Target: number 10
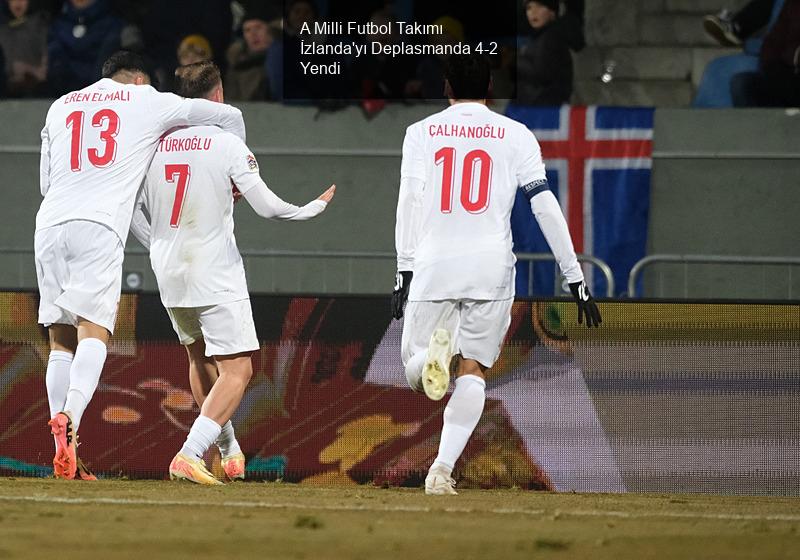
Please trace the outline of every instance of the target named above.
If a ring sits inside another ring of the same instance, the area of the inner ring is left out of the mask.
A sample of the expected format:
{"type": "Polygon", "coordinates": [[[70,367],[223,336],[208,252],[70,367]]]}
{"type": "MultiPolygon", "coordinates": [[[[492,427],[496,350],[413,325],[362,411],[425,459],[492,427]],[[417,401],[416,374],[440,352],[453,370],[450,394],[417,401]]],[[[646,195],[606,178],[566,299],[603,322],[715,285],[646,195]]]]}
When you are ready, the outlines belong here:
{"type": "MultiPolygon", "coordinates": [[[[483,212],[488,208],[490,197],[492,162],[490,155],[483,150],[478,149],[468,152],[464,159],[461,177],[461,190],[460,201],[464,209],[471,214],[478,214],[483,212]],[[477,197],[473,192],[473,177],[478,164],[480,168],[478,182],[477,197]]],[[[435,166],[443,165],[442,187],[441,198],[441,213],[451,213],[453,204],[454,174],[456,151],[454,147],[443,147],[435,153],[435,166]]]]}

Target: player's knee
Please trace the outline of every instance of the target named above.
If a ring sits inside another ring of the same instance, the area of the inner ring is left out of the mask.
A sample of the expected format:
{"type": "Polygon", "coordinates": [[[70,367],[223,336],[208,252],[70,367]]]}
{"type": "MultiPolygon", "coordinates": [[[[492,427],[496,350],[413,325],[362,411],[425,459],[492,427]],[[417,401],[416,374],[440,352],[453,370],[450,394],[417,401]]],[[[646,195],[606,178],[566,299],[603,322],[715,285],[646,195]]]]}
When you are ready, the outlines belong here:
{"type": "Polygon", "coordinates": [[[239,382],[245,385],[249,382],[252,376],[252,362],[249,354],[245,355],[240,355],[221,357],[216,357],[217,366],[220,376],[226,376],[239,382]]]}
{"type": "Polygon", "coordinates": [[[111,334],[108,329],[89,320],[79,317],[78,319],[77,334],[77,338],[81,340],[88,338],[94,338],[99,340],[108,346],[111,334]]]}
{"type": "Polygon", "coordinates": [[[204,361],[206,357],[205,353],[206,349],[205,343],[203,338],[199,338],[188,344],[184,344],[190,361],[200,362],[204,361]]]}
{"type": "Polygon", "coordinates": [[[421,368],[405,367],[405,373],[406,379],[409,386],[413,391],[418,392],[423,392],[422,373],[421,368]]]}
{"type": "Polygon", "coordinates": [[[400,358],[401,356],[401,361],[404,367],[407,367],[414,355],[410,348],[401,347],[401,351],[400,358]]]}
{"type": "Polygon", "coordinates": [[[412,390],[419,392],[423,390],[422,381],[422,373],[426,352],[422,351],[412,355],[409,359],[404,359],[404,370],[407,381],[412,390]]]}
{"type": "Polygon", "coordinates": [[[413,376],[409,376],[407,372],[406,377],[409,386],[413,391],[418,392],[423,392],[423,388],[422,384],[421,375],[413,376]]]}
{"type": "Polygon", "coordinates": [[[48,329],[48,333],[51,350],[61,351],[75,354],[77,347],[77,330],[70,325],[58,324],[53,324],[48,329]]]}

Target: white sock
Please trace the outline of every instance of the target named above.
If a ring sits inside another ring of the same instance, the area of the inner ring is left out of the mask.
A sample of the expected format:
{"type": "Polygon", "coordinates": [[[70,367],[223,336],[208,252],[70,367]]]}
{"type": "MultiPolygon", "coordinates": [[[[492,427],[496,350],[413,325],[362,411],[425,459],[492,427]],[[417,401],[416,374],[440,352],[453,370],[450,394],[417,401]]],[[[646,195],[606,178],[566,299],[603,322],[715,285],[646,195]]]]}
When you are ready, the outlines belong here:
{"type": "Polygon", "coordinates": [[[65,404],[70,382],[70,369],[73,359],[73,354],[64,351],[52,350],[49,355],[46,373],[46,384],[47,394],[51,418],[64,409],[65,404]]]}
{"type": "Polygon", "coordinates": [[[64,410],[68,390],[70,383],[70,368],[73,361],[73,354],[64,351],[52,350],[49,355],[46,374],[46,385],[51,419],[56,414],[64,410]]]}
{"type": "Polygon", "coordinates": [[[484,406],[486,382],[481,378],[474,375],[464,375],[456,379],[455,389],[444,411],[444,422],[438,454],[431,468],[442,467],[450,473],[463,451],[482,414],[484,406]]]}
{"type": "Polygon", "coordinates": [[[219,436],[216,440],[217,445],[223,458],[226,458],[241,452],[241,449],[235,437],[234,429],[229,419],[221,428],[221,432],[219,436]]]}
{"type": "Polygon", "coordinates": [[[76,429],[80,424],[82,416],[96,389],[106,359],[107,351],[106,345],[100,340],[95,338],[87,338],[79,342],[76,351],[70,370],[70,384],[63,410],[70,412],[76,429]]]}
{"type": "Polygon", "coordinates": [[[220,435],[221,431],[221,426],[208,417],[201,415],[194,422],[187,438],[181,450],[182,454],[201,460],[204,454],[220,435]]]}
{"type": "Polygon", "coordinates": [[[424,350],[413,355],[409,360],[405,367],[405,372],[408,383],[411,388],[417,391],[423,391],[422,380],[422,372],[427,355],[427,350],[424,350]]]}

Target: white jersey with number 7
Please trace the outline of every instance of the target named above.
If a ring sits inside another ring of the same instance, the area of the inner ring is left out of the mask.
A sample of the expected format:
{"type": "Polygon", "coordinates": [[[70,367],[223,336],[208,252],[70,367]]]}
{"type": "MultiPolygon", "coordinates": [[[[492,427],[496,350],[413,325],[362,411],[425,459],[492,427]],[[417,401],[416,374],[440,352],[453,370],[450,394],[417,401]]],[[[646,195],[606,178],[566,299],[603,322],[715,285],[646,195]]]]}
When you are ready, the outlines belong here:
{"type": "Polygon", "coordinates": [[[237,247],[234,230],[232,185],[243,194],[263,185],[255,157],[240,139],[215,127],[190,127],[173,132],[162,139],[147,176],[142,198],[150,217],[150,254],[152,267],[156,276],[162,301],[165,307],[203,307],[241,300],[249,298],[243,262],[237,247]]]}
{"type": "MultiPolygon", "coordinates": [[[[407,130],[403,148],[400,201],[398,205],[397,244],[399,270],[414,270],[409,297],[413,302],[452,299],[503,300],[514,296],[514,263],[510,218],[518,187],[531,199],[548,189],[540,148],[533,134],[524,125],[492,111],[481,103],[461,102],[410,126],[407,130]]],[[[547,239],[564,249],[553,248],[568,278],[582,278],[566,228],[560,228],[559,233],[547,239]]]]}
{"type": "Polygon", "coordinates": [[[101,223],[114,230],[124,245],[127,237],[136,197],[162,135],[174,127],[199,124],[218,125],[244,139],[245,132],[241,112],[233,107],[204,100],[184,99],[169,93],[162,93],[147,85],[122,84],[111,79],[102,79],[82,90],[64,95],[50,106],[42,133],[42,145],[40,176],[43,201],[36,219],[36,231],[72,220],[86,220],[101,223]]]}

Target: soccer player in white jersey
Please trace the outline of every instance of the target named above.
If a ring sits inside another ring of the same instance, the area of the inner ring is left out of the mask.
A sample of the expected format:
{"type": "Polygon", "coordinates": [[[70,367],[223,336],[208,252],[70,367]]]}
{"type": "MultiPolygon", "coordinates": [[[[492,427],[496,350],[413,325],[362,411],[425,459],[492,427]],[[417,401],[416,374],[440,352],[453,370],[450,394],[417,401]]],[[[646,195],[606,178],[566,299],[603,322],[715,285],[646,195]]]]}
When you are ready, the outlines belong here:
{"type": "Polygon", "coordinates": [[[138,55],[122,51],[111,56],[103,65],[101,80],[81,90],[64,95],[51,105],[41,135],[41,192],[44,198],[36,218],[35,259],[40,297],[39,322],[49,328],[50,354],[45,378],[51,415],[50,425],[57,449],[53,461],[55,477],[73,479],[77,470],[76,436],[83,414],[96,389],[106,357],[106,347],[114,328],[121,286],[123,253],[138,191],[163,133],[175,127],[187,125],[216,125],[244,139],[246,129],[239,109],[205,100],[185,100],[173,94],[161,93],[151,87],[144,63],[138,55]]]}
{"type": "MultiPolygon", "coordinates": [[[[323,212],[334,195],[333,185],[317,199],[300,208],[283,201],[269,189],[260,176],[257,160],[241,139],[214,127],[192,127],[175,131],[163,138],[150,167],[142,195],[143,205],[150,217],[149,229],[137,210],[132,230],[150,250],[151,263],[158,282],[161,298],[180,341],[186,348],[190,366],[190,385],[201,412],[192,427],[184,445],[169,466],[170,477],[202,484],[220,484],[203,463],[204,454],[215,441],[221,451],[223,468],[228,479],[244,478],[244,457],[235,438],[230,418],[239,404],[252,374],[251,353],[260,348],[253,320],[243,263],[234,238],[232,184],[261,217],[285,220],[308,220],[323,212]]],[[[222,104],[224,95],[219,70],[212,62],[201,62],[179,68],[176,72],[177,92],[186,97],[202,97],[222,104]]]]}
{"type": "Polygon", "coordinates": [[[396,239],[398,274],[392,301],[393,317],[403,318],[403,306],[407,299],[402,337],[402,359],[409,385],[434,400],[442,399],[449,387],[452,356],[458,355],[455,388],[444,412],[444,421],[438,454],[426,477],[425,490],[427,494],[456,494],[451,472],[481,416],[485,399],[485,371],[495,363],[510,324],[510,313],[514,295],[514,263],[510,217],[517,189],[522,189],[578,304],[578,322],[585,316],[587,328],[601,324],[600,312],[584,282],[563,214],[548,185],[538,143],[531,131],[521,124],[488,109],[485,102],[490,85],[490,65],[484,57],[463,54],[448,59],[445,88],[451,107],[408,127],[402,150],[401,181],[397,212],[396,239]]]}

